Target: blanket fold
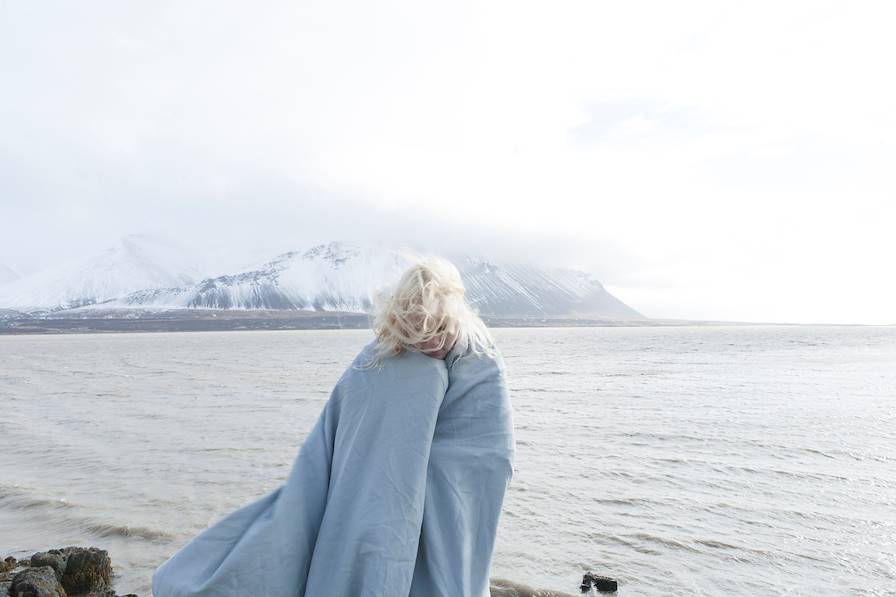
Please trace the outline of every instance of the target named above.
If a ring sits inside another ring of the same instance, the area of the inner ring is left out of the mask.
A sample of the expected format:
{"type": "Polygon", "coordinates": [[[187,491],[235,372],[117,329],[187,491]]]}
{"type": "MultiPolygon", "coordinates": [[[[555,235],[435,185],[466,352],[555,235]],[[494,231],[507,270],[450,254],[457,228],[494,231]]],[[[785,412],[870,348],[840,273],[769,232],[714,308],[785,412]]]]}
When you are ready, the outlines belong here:
{"type": "Polygon", "coordinates": [[[504,496],[512,478],[515,449],[512,412],[506,380],[503,357],[494,345],[496,356],[473,355],[462,339],[446,357],[449,385],[441,405],[430,453],[421,538],[410,597],[488,597],[490,568],[504,496]]]}
{"type": "Polygon", "coordinates": [[[512,438],[502,368],[495,362],[460,366],[449,387],[449,363],[460,365],[465,346],[457,346],[444,362],[413,351],[385,360],[383,370],[358,368],[374,354],[375,340],[365,346],[337,382],[316,423],[304,441],[284,485],[229,514],[192,539],[153,572],[152,585],[154,597],[239,596],[296,597],[403,596],[416,595],[487,596],[487,569],[504,491],[512,473],[512,438]],[[502,422],[483,423],[482,417],[502,422]],[[474,396],[486,397],[479,404],[474,396]]]}

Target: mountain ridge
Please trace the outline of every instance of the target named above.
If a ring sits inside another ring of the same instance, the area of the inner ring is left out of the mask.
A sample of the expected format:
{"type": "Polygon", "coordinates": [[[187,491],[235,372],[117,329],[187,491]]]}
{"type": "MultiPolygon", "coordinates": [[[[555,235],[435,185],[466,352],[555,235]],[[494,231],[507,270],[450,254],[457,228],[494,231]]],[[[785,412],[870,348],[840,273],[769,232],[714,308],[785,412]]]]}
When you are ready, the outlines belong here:
{"type": "Polygon", "coordinates": [[[21,278],[21,276],[17,271],[10,267],[4,264],[0,264],[0,286],[7,284],[21,278]]]}
{"type": "MultiPolygon", "coordinates": [[[[68,288],[39,289],[30,296],[22,296],[22,288],[35,288],[34,280],[18,280],[0,289],[0,307],[31,313],[57,313],[72,309],[84,310],[174,310],[178,309],[269,310],[369,313],[373,310],[376,292],[395,282],[409,265],[429,254],[410,247],[390,247],[379,244],[358,244],[341,240],[318,244],[303,250],[288,251],[233,273],[204,277],[162,251],[162,263],[153,263],[144,238],[137,245],[137,254],[149,261],[132,256],[128,259],[111,260],[121,271],[119,283],[109,280],[90,269],[97,262],[88,260],[88,272],[80,274],[89,280],[99,279],[107,284],[70,283],[68,288]],[[136,264],[138,272],[135,276],[127,270],[136,264]],[[19,295],[9,291],[18,285],[19,295]]],[[[499,317],[589,317],[639,320],[645,317],[608,292],[593,275],[574,269],[495,261],[466,254],[445,254],[457,266],[463,278],[469,302],[483,315],[499,317]]],[[[131,237],[125,237],[118,246],[127,247],[131,237]]],[[[50,281],[64,285],[68,279],[50,281]]]]}
{"type": "Polygon", "coordinates": [[[62,262],[55,266],[15,280],[0,287],[0,307],[26,312],[62,310],[99,303],[144,288],[182,285],[193,281],[200,271],[189,264],[189,253],[171,243],[143,235],[126,235],[111,246],[97,254],[81,259],[62,262]]]}

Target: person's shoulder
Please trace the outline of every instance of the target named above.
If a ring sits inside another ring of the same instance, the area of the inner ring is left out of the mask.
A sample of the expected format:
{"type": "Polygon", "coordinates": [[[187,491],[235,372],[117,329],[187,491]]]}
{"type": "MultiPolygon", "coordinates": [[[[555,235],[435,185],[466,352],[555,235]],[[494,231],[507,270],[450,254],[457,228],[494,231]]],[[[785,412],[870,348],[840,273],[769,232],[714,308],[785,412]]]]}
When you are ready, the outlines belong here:
{"type": "Polygon", "coordinates": [[[387,378],[407,379],[417,377],[429,377],[434,376],[447,378],[446,366],[443,360],[430,357],[418,351],[405,349],[401,354],[385,356],[377,366],[372,364],[379,344],[377,339],[373,339],[364,346],[355,358],[349,370],[355,372],[366,375],[375,375],[387,378]]]}
{"type": "Polygon", "coordinates": [[[502,352],[493,340],[489,339],[488,343],[474,345],[471,341],[459,342],[446,358],[446,363],[450,373],[457,365],[462,369],[470,367],[493,369],[503,371],[504,363],[502,352]]]}
{"type": "Polygon", "coordinates": [[[447,381],[447,370],[445,360],[432,357],[415,350],[406,349],[399,355],[391,357],[386,360],[392,367],[395,377],[402,379],[437,376],[442,377],[447,381]]]}

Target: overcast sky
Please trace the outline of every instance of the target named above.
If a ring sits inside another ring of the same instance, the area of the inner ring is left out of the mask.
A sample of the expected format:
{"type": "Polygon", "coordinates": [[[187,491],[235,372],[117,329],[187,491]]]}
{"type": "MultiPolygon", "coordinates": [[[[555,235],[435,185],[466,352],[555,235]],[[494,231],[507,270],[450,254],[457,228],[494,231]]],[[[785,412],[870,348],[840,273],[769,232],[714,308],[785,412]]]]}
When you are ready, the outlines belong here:
{"type": "Polygon", "coordinates": [[[894,12],[889,2],[565,2],[424,2],[225,2],[121,2],[0,0],[0,261],[27,274],[63,257],[95,251],[132,232],[165,235],[222,258],[335,239],[388,241],[467,249],[589,269],[619,297],[647,316],[752,321],[895,323],[896,319],[896,98],[894,12]]]}

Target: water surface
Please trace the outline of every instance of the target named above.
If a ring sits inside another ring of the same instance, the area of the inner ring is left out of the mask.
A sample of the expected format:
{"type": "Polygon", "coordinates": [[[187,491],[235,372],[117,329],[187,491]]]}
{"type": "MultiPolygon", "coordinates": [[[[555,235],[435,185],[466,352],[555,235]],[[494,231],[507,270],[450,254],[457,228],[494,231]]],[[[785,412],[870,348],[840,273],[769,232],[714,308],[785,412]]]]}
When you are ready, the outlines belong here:
{"type": "MultiPolygon", "coordinates": [[[[621,595],[893,595],[896,587],[896,329],[881,327],[708,327],[495,329],[494,333],[505,356],[516,425],[517,459],[500,526],[491,576],[574,593],[586,569],[618,578],[621,595]]],[[[285,480],[302,439],[311,428],[340,373],[372,335],[369,330],[0,336],[0,437],[4,438],[0,479],[0,557],[67,545],[93,545],[109,550],[116,568],[116,590],[148,595],[152,570],[192,536],[234,509],[267,493],[285,480]]]]}

